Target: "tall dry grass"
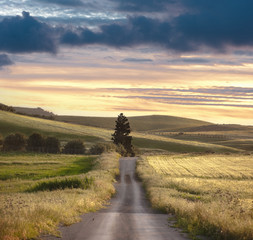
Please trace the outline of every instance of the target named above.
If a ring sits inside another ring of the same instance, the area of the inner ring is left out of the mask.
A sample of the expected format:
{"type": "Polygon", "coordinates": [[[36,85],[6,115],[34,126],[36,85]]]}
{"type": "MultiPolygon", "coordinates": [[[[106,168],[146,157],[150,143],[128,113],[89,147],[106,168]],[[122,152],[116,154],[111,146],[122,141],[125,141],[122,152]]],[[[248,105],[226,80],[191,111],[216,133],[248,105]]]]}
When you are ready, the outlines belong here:
{"type": "MultiPolygon", "coordinates": [[[[77,188],[52,191],[40,191],[32,193],[23,192],[1,193],[0,196],[0,239],[5,240],[31,239],[43,234],[53,234],[59,236],[60,234],[57,230],[59,224],[69,225],[80,220],[79,214],[95,211],[103,207],[108,200],[115,192],[113,184],[115,177],[118,173],[118,162],[119,156],[115,152],[103,155],[97,159],[94,168],[88,173],[75,176],[75,178],[82,179],[86,177],[94,180],[88,189],[77,188]]],[[[26,180],[23,184],[27,184],[26,180]]]]}
{"type": "Polygon", "coordinates": [[[137,170],[138,174],[143,181],[152,205],[156,208],[166,212],[175,214],[178,225],[183,227],[187,230],[194,236],[201,234],[207,235],[216,240],[220,239],[233,240],[253,240],[253,156],[233,155],[200,155],[180,154],[182,155],[160,156],[152,156],[142,157],[138,162],[137,170]]]}

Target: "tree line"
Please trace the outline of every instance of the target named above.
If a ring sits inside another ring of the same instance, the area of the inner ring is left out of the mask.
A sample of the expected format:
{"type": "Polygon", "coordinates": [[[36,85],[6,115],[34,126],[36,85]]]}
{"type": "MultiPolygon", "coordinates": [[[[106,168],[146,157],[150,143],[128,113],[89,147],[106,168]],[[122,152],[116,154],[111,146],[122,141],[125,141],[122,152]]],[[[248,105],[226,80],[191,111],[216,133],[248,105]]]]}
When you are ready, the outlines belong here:
{"type": "Polygon", "coordinates": [[[135,156],[135,150],[132,144],[132,136],[129,136],[131,130],[129,122],[127,118],[121,113],[118,117],[116,121],[115,131],[112,135],[112,139],[114,144],[110,143],[100,143],[93,145],[87,152],[86,148],[81,140],[72,140],[66,143],[62,150],[59,139],[51,136],[47,137],[42,136],[40,133],[32,133],[27,139],[23,134],[19,133],[11,134],[5,137],[4,140],[0,135],[0,147],[4,152],[15,151],[23,151],[43,153],[52,153],[79,154],[83,154],[87,153],[92,154],[100,154],[106,151],[115,151],[119,153],[123,156],[135,156]]]}
{"type": "Polygon", "coordinates": [[[22,133],[16,133],[14,134],[10,134],[3,139],[0,135],[0,146],[3,152],[22,151],[41,153],[49,153],[56,154],[60,153],[67,154],[87,154],[85,153],[94,154],[100,154],[106,151],[113,150],[113,144],[103,143],[98,143],[93,145],[88,152],[83,142],[79,139],[75,140],[71,140],[66,143],[62,149],[61,147],[60,140],[55,137],[45,137],[39,133],[32,133],[27,139],[22,133]]]}
{"type": "Polygon", "coordinates": [[[43,153],[60,154],[58,153],[67,154],[82,154],[99,155],[105,152],[110,152],[114,151],[118,152],[121,156],[127,156],[128,154],[124,146],[120,144],[116,145],[108,142],[100,143],[93,144],[88,150],[82,141],[78,139],[68,141],[62,148],[58,138],[54,137],[45,137],[39,133],[35,133],[31,134],[28,138],[20,133],[10,134],[3,139],[0,134],[0,149],[3,152],[28,152],[43,153]]]}

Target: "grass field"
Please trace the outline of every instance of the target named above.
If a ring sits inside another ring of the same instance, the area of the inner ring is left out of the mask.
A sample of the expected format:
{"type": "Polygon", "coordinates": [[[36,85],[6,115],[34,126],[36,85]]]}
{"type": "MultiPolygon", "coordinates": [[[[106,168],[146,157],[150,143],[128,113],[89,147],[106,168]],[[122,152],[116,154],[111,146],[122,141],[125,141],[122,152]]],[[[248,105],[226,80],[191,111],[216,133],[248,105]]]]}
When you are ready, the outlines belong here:
{"type": "Polygon", "coordinates": [[[14,153],[10,154],[1,154],[0,159],[0,180],[16,179],[21,180],[36,180],[53,177],[69,175],[74,175],[81,174],[87,172],[91,170],[93,161],[94,161],[95,157],[86,156],[84,157],[70,155],[66,155],[34,154],[17,154],[14,153]]]}
{"type": "Polygon", "coordinates": [[[154,135],[166,137],[170,139],[180,140],[187,141],[212,144],[234,148],[235,148],[247,151],[253,151],[253,132],[249,126],[245,131],[240,131],[235,130],[233,131],[217,131],[195,132],[184,132],[183,134],[172,132],[152,132],[154,135]]]}
{"type": "Polygon", "coordinates": [[[86,212],[95,211],[103,207],[107,200],[114,194],[115,190],[112,184],[117,174],[119,174],[118,165],[118,154],[114,153],[109,153],[98,157],[62,155],[52,155],[18,154],[0,155],[0,162],[0,239],[7,240],[30,239],[34,239],[43,234],[52,234],[59,235],[57,229],[60,223],[67,225],[79,221],[79,215],[86,212]]]}
{"type": "MultiPolygon", "coordinates": [[[[109,141],[111,140],[111,135],[113,131],[101,128],[73,124],[49,120],[42,119],[19,115],[7,112],[0,111],[0,134],[5,136],[11,133],[20,132],[26,135],[28,135],[34,132],[39,132],[47,136],[57,136],[61,141],[66,142],[67,140],[80,138],[85,141],[85,144],[93,144],[94,142],[109,141]]],[[[227,152],[235,152],[240,150],[228,146],[223,146],[216,144],[204,143],[170,138],[146,133],[132,132],[131,134],[134,140],[134,145],[141,148],[161,149],[163,150],[177,152],[204,152],[208,151],[227,152]]]]}
{"type": "MultiPolygon", "coordinates": [[[[163,130],[161,129],[171,130],[183,128],[197,127],[210,124],[210,123],[198,120],[186,118],[170,116],[156,115],[151,115],[149,116],[128,117],[129,122],[131,127],[133,131],[140,131],[163,130]]],[[[102,128],[113,130],[115,126],[115,121],[117,117],[116,115],[115,118],[109,117],[94,117],[62,116],[56,116],[56,120],[72,123],[102,128]]]]}
{"type": "Polygon", "coordinates": [[[0,133],[5,136],[11,133],[19,132],[28,135],[37,132],[41,133],[47,136],[55,136],[61,139],[70,140],[68,139],[78,138],[89,141],[94,142],[98,141],[107,140],[110,136],[111,132],[107,130],[91,127],[72,124],[65,123],[56,121],[48,120],[26,116],[11,113],[2,111],[0,111],[0,133]]]}
{"type": "Polygon", "coordinates": [[[156,208],[168,212],[176,213],[177,224],[185,228],[194,236],[201,234],[209,235],[212,239],[247,240],[253,239],[253,155],[241,155],[237,154],[225,155],[210,154],[206,155],[188,154],[178,154],[180,155],[147,156],[138,161],[137,172],[140,177],[143,181],[152,204],[156,208]]]}

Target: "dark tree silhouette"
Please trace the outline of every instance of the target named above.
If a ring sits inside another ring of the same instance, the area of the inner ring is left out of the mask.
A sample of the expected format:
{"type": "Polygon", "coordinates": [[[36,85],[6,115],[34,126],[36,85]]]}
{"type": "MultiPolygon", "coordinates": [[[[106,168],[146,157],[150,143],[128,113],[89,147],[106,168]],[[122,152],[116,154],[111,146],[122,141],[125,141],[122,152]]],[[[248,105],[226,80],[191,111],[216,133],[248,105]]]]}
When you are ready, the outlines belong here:
{"type": "Polygon", "coordinates": [[[27,141],[27,149],[28,151],[39,152],[44,152],[45,148],[45,140],[41,134],[37,133],[32,133],[34,134],[30,135],[27,141]]]}
{"type": "Polygon", "coordinates": [[[60,144],[59,140],[55,137],[47,137],[45,141],[45,152],[48,153],[59,153],[60,151],[60,144]]]}
{"type": "Polygon", "coordinates": [[[65,146],[63,150],[63,153],[68,154],[84,154],[86,150],[84,145],[82,141],[80,140],[73,140],[69,142],[65,145],[65,146]]]}
{"type": "Polygon", "coordinates": [[[131,130],[129,122],[127,118],[121,113],[118,117],[116,121],[115,131],[112,135],[112,138],[113,142],[117,145],[121,145],[125,148],[126,152],[126,155],[129,155],[134,156],[134,153],[132,143],[132,136],[128,136],[131,132],[131,130]]]}
{"type": "Polygon", "coordinates": [[[7,136],[4,140],[3,145],[3,150],[6,151],[18,151],[23,150],[25,149],[25,145],[26,143],[24,135],[20,134],[21,133],[17,133],[15,134],[11,134],[7,136]]]}

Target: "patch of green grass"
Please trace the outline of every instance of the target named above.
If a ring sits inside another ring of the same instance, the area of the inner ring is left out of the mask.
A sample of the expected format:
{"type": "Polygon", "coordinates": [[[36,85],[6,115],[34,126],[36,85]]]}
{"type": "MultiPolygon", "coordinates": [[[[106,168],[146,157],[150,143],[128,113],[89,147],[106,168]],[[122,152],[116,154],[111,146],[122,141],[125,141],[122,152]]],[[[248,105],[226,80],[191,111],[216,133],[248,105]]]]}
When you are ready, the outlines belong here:
{"type": "Polygon", "coordinates": [[[73,178],[57,179],[46,181],[40,182],[38,183],[33,187],[27,190],[27,192],[49,191],[59,190],[63,190],[67,188],[71,189],[78,188],[83,189],[87,189],[93,184],[94,180],[92,177],[86,177],[82,179],[78,178],[73,178]]]}
{"type": "Polygon", "coordinates": [[[44,154],[1,154],[0,169],[0,180],[17,179],[38,180],[44,178],[54,177],[61,176],[68,176],[81,174],[90,171],[92,168],[93,163],[96,157],[92,156],[62,155],[44,154]]]}
{"type": "Polygon", "coordinates": [[[92,169],[93,163],[96,158],[97,157],[92,157],[88,156],[90,157],[83,157],[78,159],[71,164],[64,168],[60,168],[56,174],[59,176],[63,176],[67,175],[68,176],[72,175],[76,175],[88,172],[89,171],[92,169]]]}

